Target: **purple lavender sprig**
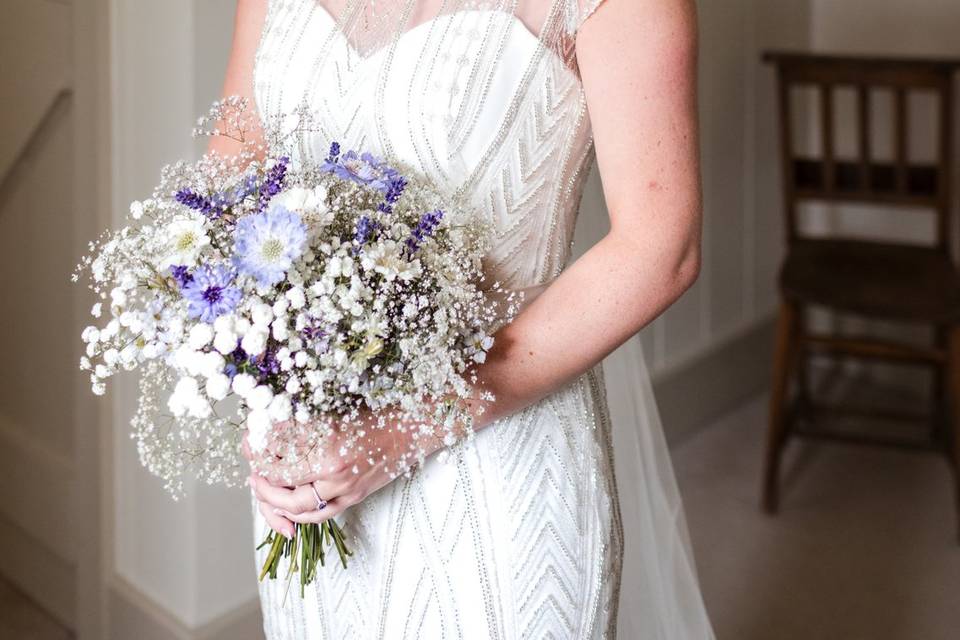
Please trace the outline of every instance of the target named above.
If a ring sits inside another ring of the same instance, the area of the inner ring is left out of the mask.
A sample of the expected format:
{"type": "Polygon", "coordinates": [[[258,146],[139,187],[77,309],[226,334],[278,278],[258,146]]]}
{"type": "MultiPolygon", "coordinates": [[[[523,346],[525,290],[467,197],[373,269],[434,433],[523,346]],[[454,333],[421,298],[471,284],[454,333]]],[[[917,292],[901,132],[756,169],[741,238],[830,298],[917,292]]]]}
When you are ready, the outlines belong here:
{"type": "Polygon", "coordinates": [[[267,173],[266,178],[260,189],[258,211],[263,211],[269,203],[272,198],[282,191],[284,184],[289,163],[289,157],[281,156],[267,173]]]}
{"type": "Polygon", "coordinates": [[[223,213],[223,209],[218,207],[210,197],[198,194],[189,188],[185,188],[176,192],[175,197],[176,201],[192,209],[199,211],[209,218],[215,220],[219,218],[223,213]]]}
{"type": "Polygon", "coordinates": [[[367,243],[380,226],[377,222],[371,219],[367,216],[361,216],[357,223],[354,233],[354,243],[361,246],[367,243]]]}
{"type": "Polygon", "coordinates": [[[399,175],[389,180],[384,198],[384,202],[377,206],[379,210],[386,213],[391,213],[394,205],[403,193],[407,185],[407,180],[402,176],[399,175]]]}
{"type": "Polygon", "coordinates": [[[432,236],[438,226],[444,215],[443,211],[438,209],[434,211],[423,214],[419,222],[405,242],[406,245],[408,258],[412,258],[418,250],[424,239],[432,236]]]}

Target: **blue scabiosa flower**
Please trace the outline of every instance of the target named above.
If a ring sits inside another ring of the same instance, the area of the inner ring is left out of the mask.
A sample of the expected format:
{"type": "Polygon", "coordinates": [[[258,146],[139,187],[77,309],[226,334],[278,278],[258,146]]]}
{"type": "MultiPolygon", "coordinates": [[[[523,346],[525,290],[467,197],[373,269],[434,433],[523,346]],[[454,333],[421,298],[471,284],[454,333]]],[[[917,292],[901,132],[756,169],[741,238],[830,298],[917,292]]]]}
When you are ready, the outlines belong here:
{"type": "Polygon", "coordinates": [[[188,302],[188,315],[193,318],[198,318],[205,323],[211,323],[218,317],[235,309],[241,300],[242,294],[239,288],[233,286],[234,276],[233,270],[224,265],[203,265],[194,270],[192,279],[183,286],[181,291],[183,298],[188,302]]]}
{"type": "Polygon", "coordinates": [[[359,154],[351,149],[342,155],[332,153],[335,151],[339,152],[339,144],[335,148],[332,144],[330,155],[323,164],[321,169],[346,180],[377,189],[386,194],[390,191],[395,180],[400,177],[398,172],[389,166],[381,159],[366,152],[359,154]]]}
{"type": "Polygon", "coordinates": [[[301,255],[306,241],[306,228],[299,215],[276,203],[267,211],[244,217],[237,223],[235,231],[235,263],[241,273],[252,276],[262,285],[272,285],[281,281],[295,259],[301,255]]]}

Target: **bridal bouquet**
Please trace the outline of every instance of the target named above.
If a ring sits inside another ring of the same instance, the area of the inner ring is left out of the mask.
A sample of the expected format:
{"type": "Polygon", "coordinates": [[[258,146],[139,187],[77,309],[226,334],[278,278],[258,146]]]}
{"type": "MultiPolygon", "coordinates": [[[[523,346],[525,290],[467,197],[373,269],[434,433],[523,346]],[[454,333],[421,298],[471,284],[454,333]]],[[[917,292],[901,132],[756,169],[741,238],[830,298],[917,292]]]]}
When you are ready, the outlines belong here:
{"type": "MultiPolygon", "coordinates": [[[[93,242],[74,279],[87,272],[98,299],[91,314],[101,322],[82,331],[87,350],[80,367],[89,372],[94,393],[105,393],[105,380],[120,371],[140,370],[140,396],[132,427],[141,460],[176,495],[188,470],[209,483],[239,485],[245,476],[239,450],[244,433],[254,454],[275,453],[292,468],[336,430],[340,447],[359,446],[365,428],[406,430],[407,439],[440,438],[448,445],[472,433],[463,403],[474,394],[471,370],[492,345],[491,326],[517,308],[506,292],[495,306],[488,294],[501,288],[495,282],[482,289],[481,257],[487,252],[485,229],[467,207],[403,166],[332,143],[323,161],[292,164],[285,150],[287,136],[270,134],[265,148],[230,159],[211,154],[194,163],[179,162],[166,168],[152,197],[132,204],[127,225],[93,242]]],[[[271,533],[263,544],[271,547],[260,577],[275,578],[281,558],[290,557],[291,575],[299,570],[301,589],[313,579],[327,547],[334,546],[344,567],[350,554],[342,528],[331,519],[320,525],[299,525],[293,540],[271,533]]],[[[207,134],[230,136],[244,143],[251,123],[241,98],[217,103],[200,126],[207,134]]],[[[423,460],[423,450],[413,445],[390,472],[403,475],[423,460]]]]}

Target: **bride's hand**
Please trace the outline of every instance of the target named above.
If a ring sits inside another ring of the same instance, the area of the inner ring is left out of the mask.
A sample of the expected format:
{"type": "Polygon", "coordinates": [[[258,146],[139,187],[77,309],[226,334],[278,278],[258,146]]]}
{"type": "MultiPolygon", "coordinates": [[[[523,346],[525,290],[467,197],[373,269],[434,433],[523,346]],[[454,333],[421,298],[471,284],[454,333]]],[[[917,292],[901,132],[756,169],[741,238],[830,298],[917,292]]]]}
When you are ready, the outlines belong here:
{"type": "MultiPolygon", "coordinates": [[[[391,482],[404,453],[408,455],[416,448],[423,449],[427,456],[442,447],[438,439],[419,436],[414,444],[413,429],[404,430],[367,428],[364,439],[350,447],[342,447],[344,439],[335,434],[312,452],[297,466],[286,465],[269,453],[259,459],[261,467],[267,459],[272,459],[263,475],[252,473],[249,482],[259,502],[259,510],[271,527],[280,534],[292,537],[295,523],[319,523],[337,515],[391,482]]],[[[244,454],[252,461],[254,457],[244,439],[244,454]]]]}

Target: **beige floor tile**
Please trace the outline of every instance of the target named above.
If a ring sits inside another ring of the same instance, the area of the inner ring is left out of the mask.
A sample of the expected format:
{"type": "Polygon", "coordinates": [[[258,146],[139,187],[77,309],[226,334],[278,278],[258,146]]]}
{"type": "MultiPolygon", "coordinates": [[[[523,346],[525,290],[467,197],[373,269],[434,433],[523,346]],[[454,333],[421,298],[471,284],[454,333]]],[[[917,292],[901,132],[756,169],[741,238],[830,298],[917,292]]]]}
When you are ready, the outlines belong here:
{"type": "Polygon", "coordinates": [[[719,640],[955,640],[960,637],[960,547],[957,543],[951,474],[944,458],[932,455],[832,444],[794,441],[787,452],[781,514],[771,519],[758,510],[763,435],[766,421],[766,398],[758,398],[682,444],[675,452],[675,464],[685,500],[704,593],[719,640]]]}

